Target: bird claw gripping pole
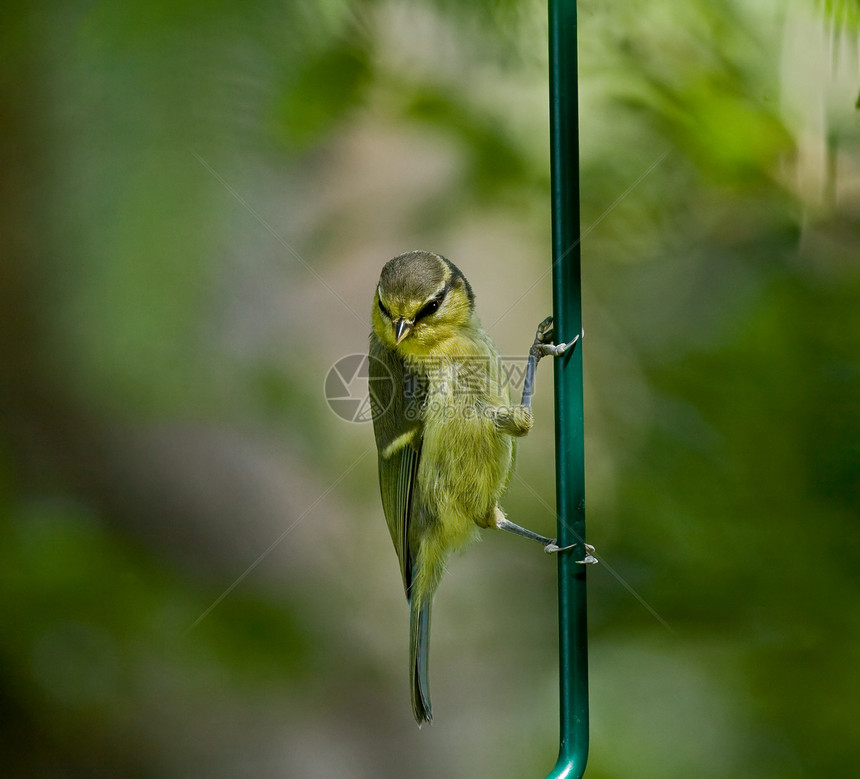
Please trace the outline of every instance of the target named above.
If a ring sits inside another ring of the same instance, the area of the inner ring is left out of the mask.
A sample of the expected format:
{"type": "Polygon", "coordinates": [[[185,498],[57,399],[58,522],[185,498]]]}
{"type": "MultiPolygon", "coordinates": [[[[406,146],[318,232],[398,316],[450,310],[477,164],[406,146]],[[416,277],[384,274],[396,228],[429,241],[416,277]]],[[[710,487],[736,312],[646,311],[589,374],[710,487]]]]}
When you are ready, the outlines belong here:
{"type": "Polygon", "coordinates": [[[569,343],[553,344],[554,335],[553,318],[549,316],[541,322],[537,329],[534,342],[530,349],[524,383],[522,399],[522,405],[531,408],[531,402],[534,392],[534,382],[538,360],[545,356],[551,356],[558,357],[564,355],[579,339],[579,334],[569,343]]]}

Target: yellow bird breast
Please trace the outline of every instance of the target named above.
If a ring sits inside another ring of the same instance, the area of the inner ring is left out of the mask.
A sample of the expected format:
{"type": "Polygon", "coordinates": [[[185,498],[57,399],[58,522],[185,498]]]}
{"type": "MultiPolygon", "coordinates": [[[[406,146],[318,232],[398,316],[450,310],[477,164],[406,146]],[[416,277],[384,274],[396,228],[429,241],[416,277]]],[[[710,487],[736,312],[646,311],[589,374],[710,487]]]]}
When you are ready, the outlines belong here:
{"type": "Polygon", "coordinates": [[[513,464],[513,439],[499,429],[490,413],[492,409],[510,402],[495,393],[473,387],[466,388],[441,381],[431,381],[431,389],[428,393],[424,419],[424,435],[418,481],[426,501],[437,509],[437,518],[452,547],[459,547],[474,537],[476,526],[487,527],[493,522],[495,507],[507,484],[513,464]]]}

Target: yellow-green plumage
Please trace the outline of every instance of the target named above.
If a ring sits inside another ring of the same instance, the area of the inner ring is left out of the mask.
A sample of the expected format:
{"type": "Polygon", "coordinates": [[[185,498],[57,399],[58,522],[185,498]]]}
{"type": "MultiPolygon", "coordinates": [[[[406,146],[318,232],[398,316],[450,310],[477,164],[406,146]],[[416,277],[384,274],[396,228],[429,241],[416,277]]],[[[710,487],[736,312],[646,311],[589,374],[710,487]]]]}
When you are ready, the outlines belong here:
{"type": "Polygon", "coordinates": [[[374,299],[370,345],[371,387],[383,509],[399,561],[411,614],[410,658],[413,712],[419,724],[432,718],[426,674],[431,602],[450,555],[476,538],[479,528],[495,527],[503,515],[497,503],[510,481],[515,455],[515,436],[525,435],[532,426],[531,412],[523,405],[512,405],[497,348],[478,323],[471,288],[462,273],[450,261],[430,252],[411,252],[392,259],[383,268],[374,299]]]}

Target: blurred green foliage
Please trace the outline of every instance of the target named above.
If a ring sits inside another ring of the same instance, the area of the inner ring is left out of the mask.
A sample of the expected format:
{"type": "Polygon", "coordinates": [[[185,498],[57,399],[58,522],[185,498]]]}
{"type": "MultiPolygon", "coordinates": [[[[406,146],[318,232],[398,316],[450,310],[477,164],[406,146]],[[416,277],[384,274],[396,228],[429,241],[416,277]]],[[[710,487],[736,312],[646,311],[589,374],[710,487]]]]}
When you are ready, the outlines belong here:
{"type": "MultiPolygon", "coordinates": [[[[554,761],[556,722],[554,565],[514,541],[491,537],[453,563],[436,611],[432,669],[438,721],[417,733],[408,712],[405,606],[378,501],[370,429],[335,417],[323,398],[324,375],[340,357],[366,349],[366,315],[378,269],[389,256],[419,246],[441,251],[462,266],[477,291],[479,312],[506,354],[520,355],[548,307],[549,234],[545,7],[534,0],[342,0],[242,3],[30,3],[3,11],[0,146],[0,718],[0,764],[9,776],[544,776],[554,761]]],[[[860,658],[860,407],[860,132],[857,128],[857,2],[698,0],[684,4],[580,1],[582,197],[589,531],[604,564],[590,571],[592,744],[589,777],[848,776],[855,770],[860,658]]],[[[550,368],[538,377],[538,425],[524,445],[506,509],[530,528],[552,529],[550,368]]]]}

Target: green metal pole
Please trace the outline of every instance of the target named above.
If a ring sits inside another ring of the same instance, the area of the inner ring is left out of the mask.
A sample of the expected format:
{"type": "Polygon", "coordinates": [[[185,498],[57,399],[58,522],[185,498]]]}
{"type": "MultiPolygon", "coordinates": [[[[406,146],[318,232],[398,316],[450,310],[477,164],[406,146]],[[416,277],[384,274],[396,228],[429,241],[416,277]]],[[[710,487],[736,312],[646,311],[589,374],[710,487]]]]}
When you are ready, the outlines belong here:
{"type": "MultiPolygon", "coordinates": [[[[586,606],[586,565],[576,563],[585,558],[585,483],[582,360],[582,341],[567,357],[555,362],[555,402],[556,486],[559,545],[577,544],[571,552],[558,555],[560,695],[560,750],[557,764],[546,779],[578,779],[583,776],[587,760],[589,724],[588,715],[586,606]]],[[[582,329],[581,309],[577,57],[577,21],[575,0],[549,0],[549,30],[553,283],[553,299],[556,341],[570,342],[582,329]]]]}

